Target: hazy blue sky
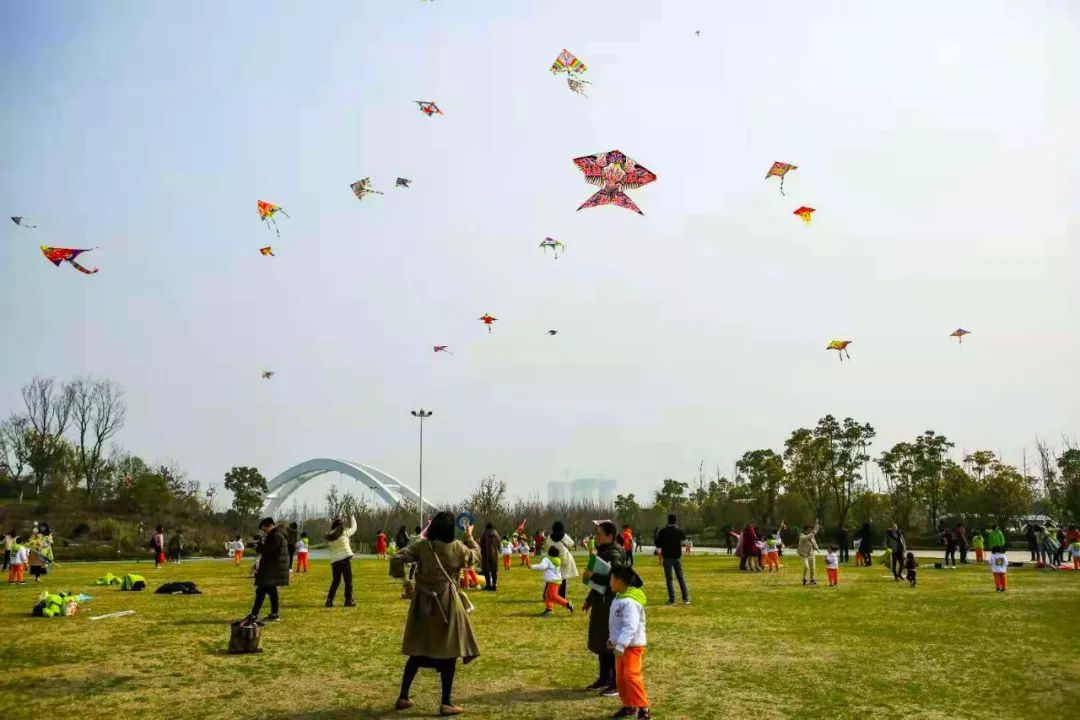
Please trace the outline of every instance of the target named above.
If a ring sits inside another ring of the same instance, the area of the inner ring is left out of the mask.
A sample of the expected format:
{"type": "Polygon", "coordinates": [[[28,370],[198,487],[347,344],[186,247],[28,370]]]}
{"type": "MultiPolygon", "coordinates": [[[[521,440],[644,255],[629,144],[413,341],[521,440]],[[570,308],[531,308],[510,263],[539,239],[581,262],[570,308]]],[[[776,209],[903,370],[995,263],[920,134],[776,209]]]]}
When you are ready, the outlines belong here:
{"type": "Polygon", "coordinates": [[[662,477],[695,475],[699,462],[727,469],[746,448],[780,447],[790,430],[830,413],[874,423],[882,447],[932,427],[966,449],[997,449],[1015,463],[1034,437],[1080,433],[1080,141],[1080,4],[1067,0],[745,2],[396,0],[333,2],[8,2],[0,3],[1,195],[4,215],[26,215],[41,226],[27,233],[8,223],[0,234],[0,409],[19,409],[19,387],[34,375],[106,375],[126,388],[130,412],[120,443],[151,460],[173,460],[205,483],[235,464],[254,464],[268,476],[315,455],[355,459],[415,481],[416,427],[410,408],[430,407],[425,490],[444,501],[463,496],[482,474],[495,473],[518,495],[542,493],[548,480],[603,473],[626,491],[649,492],[662,477]],[[646,215],[609,207],[574,212],[592,192],[570,159],[617,147],[659,175],[659,181],[631,193],[646,215]],[[588,63],[589,99],[576,96],[547,69],[564,46],[588,63]],[[91,247],[92,278],[44,262],[40,245],[91,247]],[[259,222],[254,203],[262,197],[287,209],[279,240],[259,222]],[[797,164],[781,196],[765,172],[774,159],[797,164]],[[386,194],[357,202],[347,185],[366,175],[386,194]],[[823,350],[832,337],[853,338],[851,363],[823,350]],[[536,246],[549,234],[569,246],[557,262],[536,246]],[[413,101],[436,100],[446,115],[428,119],[413,101]],[[802,203],[818,208],[810,228],[791,214],[802,203]],[[973,331],[961,348],[947,335],[959,325],[973,331]],[[486,311],[500,318],[490,336],[477,318],[486,311]],[[397,175],[414,180],[408,191],[392,187],[397,175]],[[432,354],[433,344],[448,344],[456,355],[432,354]]]}

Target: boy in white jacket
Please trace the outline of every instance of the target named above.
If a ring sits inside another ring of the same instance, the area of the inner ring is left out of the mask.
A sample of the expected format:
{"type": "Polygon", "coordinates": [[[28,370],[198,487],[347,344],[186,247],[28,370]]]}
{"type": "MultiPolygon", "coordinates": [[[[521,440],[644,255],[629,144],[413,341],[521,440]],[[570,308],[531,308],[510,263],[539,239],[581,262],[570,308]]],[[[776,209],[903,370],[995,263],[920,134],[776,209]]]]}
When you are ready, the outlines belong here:
{"type": "Polygon", "coordinates": [[[567,608],[571,614],[574,610],[574,606],[558,594],[563,580],[560,569],[561,562],[559,546],[553,545],[549,548],[547,557],[544,557],[540,563],[529,566],[533,570],[544,571],[544,578],[545,584],[544,599],[546,608],[542,615],[551,615],[556,604],[567,608]]]}
{"type": "Polygon", "coordinates": [[[646,596],[640,588],[631,586],[635,579],[635,572],[631,566],[617,565],[612,567],[610,574],[610,587],[617,595],[611,606],[609,618],[609,638],[607,646],[615,652],[615,662],[616,684],[623,707],[612,717],[630,717],[635,715],[640,720],[649,720],[651,716],[643,678],[643,658],[646,645],[646,596]]]}

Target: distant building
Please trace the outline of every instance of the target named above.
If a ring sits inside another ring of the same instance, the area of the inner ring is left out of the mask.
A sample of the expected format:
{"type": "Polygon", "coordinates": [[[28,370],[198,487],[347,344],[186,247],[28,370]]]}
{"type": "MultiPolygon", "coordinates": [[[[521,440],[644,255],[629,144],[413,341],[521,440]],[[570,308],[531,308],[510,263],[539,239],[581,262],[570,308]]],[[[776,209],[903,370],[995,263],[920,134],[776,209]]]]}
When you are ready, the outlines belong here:
{"type": "Polygon", "coordinates": [[[594,478],[580,478],[570,481],[548,483],[548,498],[550,502],[564,502],[587,503],[602,505],[609,505],[615,500],[617,485],[616,481],[594,478]]]}
{"type": "Polygon", "coordinates": [[[549,502],[566,502],[569,498],[569,482],[548,482],[548,498],[549,502]]]}

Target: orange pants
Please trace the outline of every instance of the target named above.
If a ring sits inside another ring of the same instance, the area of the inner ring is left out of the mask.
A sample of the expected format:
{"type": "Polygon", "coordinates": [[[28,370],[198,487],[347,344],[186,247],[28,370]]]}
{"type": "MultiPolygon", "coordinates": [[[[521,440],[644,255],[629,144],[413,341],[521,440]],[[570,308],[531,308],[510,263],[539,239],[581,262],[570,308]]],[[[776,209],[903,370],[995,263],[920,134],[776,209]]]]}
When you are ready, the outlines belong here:
{"type": "Polygon", "coordinates": [[[1007,573],[993,573],[994,577],[995,584],[995,588],[1001,590],[1007,590],[1007,573]]]}
{"type": "Polygon", "coordinates": [[[544,597],[546,608],[548,610],[552,610],[554,605],[558,605],[565,607],[569,604],[565,598],[560,597],[558,593],[562,583],[546,583],[544,597]]]}
{"type": "Polygon", "coordinates": [[[297,555],[297,572],[308,572],[308,552],[298,552],[297,555]]]}
{"type": "Polygon", "coordinates": [[[530,560],[528,554],[521,554],[519,556],[521,560],[519,565],[528,567],[530,564],[530,560]]]}
{"type": "Polygon", "coordinates": [[[984,560],[984,550],[978,547],[975,551],[976,562],[981,564],[984,560]]]}
{"type": "Polygon", "coordinates": [[[503,555],[503,564],[504,570],[508,571],[511,567],[511,561],[512,559],[510,555],[503,555]]]}
{"type": "Polygon", "coordinates": [[[1073,569],[1076,570],[1080,570],[1080,556],[1074,556],[1073,559],[1073,569]]]}
{"type": "Polygon", "coordinates": [[[765,564],[769,569],[779,571],[780,568],[778,556],[778,553],[765,553],[765,564]]]}
{"type": "Polygon", "coordinates": [[[830,586],[834,586],[838,584],[838,568],[827,568],[827,573],[828,581],[830,586]]]}
{"type": "Polygon", "coordinates": [[[9,583],[24,582],[24,568],[23,564],[20,563],[16,564],[11,564],[9,570],[8,581],[9,583]]]}
{"type": "Polygon", "coordinates": [[[234,563],[237,567],[241,564],[243,557],[243,550],[234,552],[234,563]]]}
{"type": "Polygon", "coordinates": [[[615,654],[615,664],[616,684],[622,704],[626,707],[645,708],[649,707],[649,703],[644,685],[642,668],[643,664],[644,647],[627,647],[622,654],[615,654]]]}
{"type": "Polygon", "coordinates": [[[471,588],[477,587],[480,584],[474,568],[464,568],[461,583],[462,587],[471,588]]]}

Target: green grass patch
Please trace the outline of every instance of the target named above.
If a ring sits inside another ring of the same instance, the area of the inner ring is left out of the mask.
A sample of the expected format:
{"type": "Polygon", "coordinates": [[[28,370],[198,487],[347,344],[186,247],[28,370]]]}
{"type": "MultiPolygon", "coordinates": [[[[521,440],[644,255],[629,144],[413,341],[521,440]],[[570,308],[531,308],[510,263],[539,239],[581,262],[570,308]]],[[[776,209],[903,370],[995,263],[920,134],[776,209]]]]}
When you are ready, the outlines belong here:
{"type": "MultiPolygon", "coordinates": [[[[978,718],[1077,717],[1080,712],[1080,573],[1013,570],[1008,594],[997,594],[986,566],[943,571],[922,565],[917,589],[893,582],[885,568],[843,568],[839,588],[827,588],[821,563],[818,588],[804,588],[793,556],[778,575],[738,573],[732,558],[696,556],[685,561],[694,605],[668,607],[661,571],[648,556],[638,562],[649,595],[646,682],[657,718],[869,718],[978,718]]],[[[392,712],[403,663],[400,642],[406,607],[384,561],[364,559],[353,563],[359,608],[323,608],[330,573],[327,562],[312,562],[312,571],[283,591],[283,622],[266,627],[261,655],[225,655],[229,622],[247,613],[254,592],[245,571],[226,561],[191,562],[155,571],[146,563],[68,564],[39,584],[0,587],[2,671],[0,675],[0,718],[239,718],[323,720],[432,716],[438,708],[438,679],[432,671],[422,671],[412,691],[418,707],[405,713],[392,712]],[[42,589],[83,591],[96,597],[73,618],[35,619],[28,613],[42,589]],[[90,586],[96,577],[110,571],[117,575],[132,571],[147,575],[151,588],[140,594],[90,586]],[[203,596],[158,596],[150,591],[166,580],[194,580],[204,592],[203,596]],[[90,622],[89,615],[134,609],[134,616],[90,622]]],[[[458,672],[455,698],[472,718],[606,718],[619,704],[579,690],[595,678],[595,658],[585,648],[586,620],[580,613],[540,617],[541,574],[516,568],[502,576],[498,594],[472,592],[477,609],[473,617],[483,656],[458,672]]],[[[574,582],[571,597],[580,605],[584,587],[574,582]]]]}

